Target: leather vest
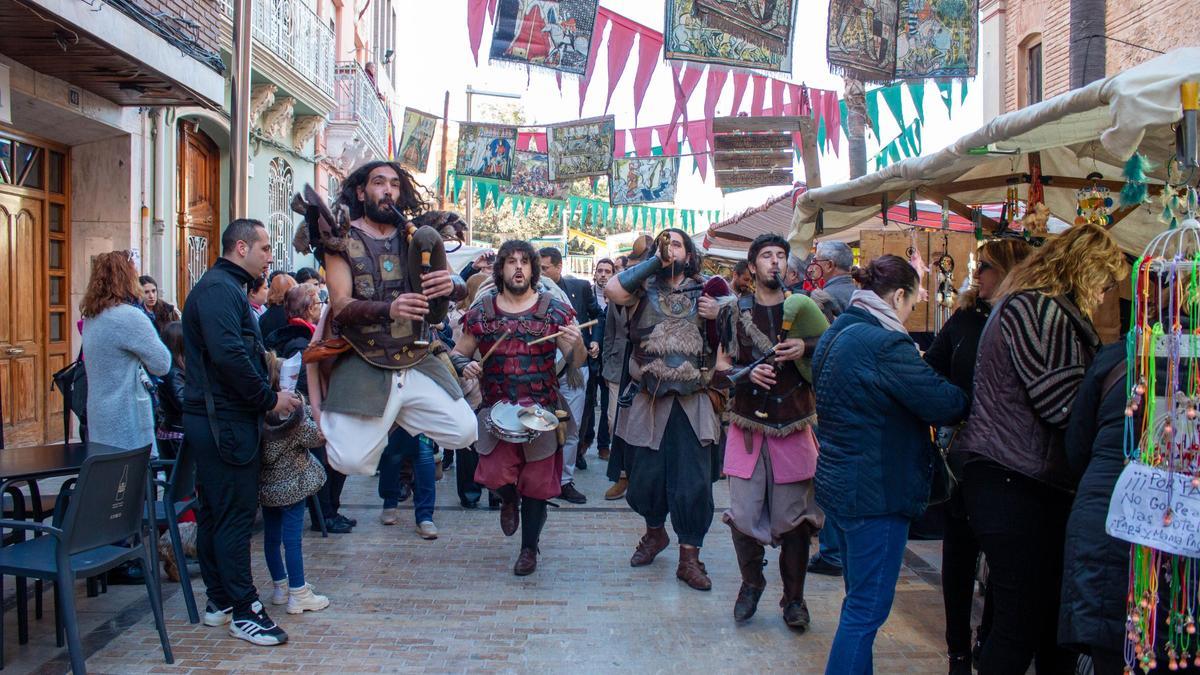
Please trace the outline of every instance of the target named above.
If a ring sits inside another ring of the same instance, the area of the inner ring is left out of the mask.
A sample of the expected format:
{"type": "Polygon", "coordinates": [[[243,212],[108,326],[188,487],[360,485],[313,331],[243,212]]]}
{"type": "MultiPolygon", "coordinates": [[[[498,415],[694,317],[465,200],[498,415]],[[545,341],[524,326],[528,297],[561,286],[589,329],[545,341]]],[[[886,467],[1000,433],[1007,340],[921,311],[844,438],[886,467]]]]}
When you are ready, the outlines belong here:
{"type": "Polygon", "coordinates": [[[630,321],[630,338],[633,343],[630,376],[641,384],[641,389],[652,396],[689,395],[704,389],[711,378],[713,351],[708,344],[703,320],[698,316],[698,302],[703,290],[703,280],[699,278],[687,279],[676,289],[663,289],[657,278],[652,278],[644,285],[644,294],[630,321]]]}
{"type": "Polygon", "coordinates": [[[552,411],[558,409],[558,379],[555,372],[556,343],[552,339],[530,346],[531,341],[556,332],[571,321],[572,310],[548,293],[540,293],[537,302],[530,310],[519,315],[510,314],[498,309],[496,302],[497,294],[493,291],[476,302],[464,317],[464,329],[475,337],[480,354],[487,354],[498,341],[499,345],[484,364],[481,385],[483,404],[487,408],[498,402],[522,403],[532,401],[552,411]],[[507,329],[513,331],[504,340],[500,340],[507,329]]]}
{"type": "MultiPolygon", "coordinates": [[[[392,236],[386,239],[376,239],[353,227],[349,231],[346,250],[341,253],[349,265],[352,273],[352,297],[357,300],[392,302],[402,294],[411,292],[405,269],[404,232],[398,227],[392,236]]],[[[416,347],[412,344],[417,338],[418,323],[407,319],[398,319],[371,325],[338,325],[339,334],[346,339],[360,356],[374,366],[389,369],[404,369],[420,361],[429,353],[430,346],[416,347]]]]}
{"type": "MultiPolygon", "coordinates": [[[[763,390],[746,378],[734,388],[728,418],[731,423],[741,428],[764,433],[771,436],[784,436],[809,425],[815,420],[815,396],[812,388],[801,376],[799,370],[790,363],[781,363],[776,370],[776,384],[768,391],[763,390]]],[[[753,294],[738,299],[737,311],[732,318],[734,341],[733,361],[736,367],[744,367],[760,358],[779,341],[782,319],[783,305],[763,306],[756,303],[753,294]]]]}

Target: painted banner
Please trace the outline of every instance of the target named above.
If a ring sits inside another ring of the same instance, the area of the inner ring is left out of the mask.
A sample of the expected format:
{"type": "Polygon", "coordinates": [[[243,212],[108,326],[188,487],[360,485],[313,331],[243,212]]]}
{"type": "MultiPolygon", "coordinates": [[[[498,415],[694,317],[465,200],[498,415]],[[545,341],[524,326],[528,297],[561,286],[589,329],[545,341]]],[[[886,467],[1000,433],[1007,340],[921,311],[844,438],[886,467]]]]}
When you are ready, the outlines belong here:
{"type": "Polygon", "coordinates": [[[396,156],[401,163],[422,173],[428,171],[428,162],[438,117],[410,108],[406,108],[404,114],[402,132],[399,145],[396,151],[396,156]]]}
{"type": "Polygon", "coordinates": [[[608,174],[613,160],[615,125],[614,116],[607,116],[547,127],[550,181],[562,181],[582,177],[608,174]]]}
{"type": "Polygon", "coordinates": [[[517,127],[466,123],[460,123],[457,153],[456,171],[458,175],[483,177],[506,181],[511,179],[517,132],[517,127]]]}
{"type": "Polygon", "coordinates": [[[967,78],[976,76],[978,40],[977,26],[978,0],[908,0],[901,5],[897,32],[896,79],[919,79],[940,77],[967,78]]]}
{"type": "Polygon", "coordinates": [[[499,0],[494,23],[495,28],[490,53],[490,59],[544,67],[566,73],[582,75],[585,71],[592,42],[598,4],[598,0],[499,0]]]}
{"type": "Polygon", "coordinates": [[[563,184],[554,182],[549,179],[549,162],[547,154],[517,150],[514,155],[511,183],[501,186],[501,192],[508,194],[559,200],[565,199],[567,195],[567,187],[563,184]]]}
{"type": "Polygon", "coordinates": [[[667,0],[664,58],[788,73],[792,72],[792,39],[798,0],[751,1],[739,0],[667,0]]]}
{"type": "Polygon", "coordinates": [[[610,203],[614,206],[674,201],[677,187],[680,161],[678,157],[665,157],[656,157],[618,159],[614,160],[609,182],[610,188],[610,203]]]}
{"type": "Polygon", "coordinates": [[[898,7],[897,0],[830,0],[827,39],[827,59],[831,72],[866,82],[889,83],[894,79],[896,68],[896,38],[898,7]]]}

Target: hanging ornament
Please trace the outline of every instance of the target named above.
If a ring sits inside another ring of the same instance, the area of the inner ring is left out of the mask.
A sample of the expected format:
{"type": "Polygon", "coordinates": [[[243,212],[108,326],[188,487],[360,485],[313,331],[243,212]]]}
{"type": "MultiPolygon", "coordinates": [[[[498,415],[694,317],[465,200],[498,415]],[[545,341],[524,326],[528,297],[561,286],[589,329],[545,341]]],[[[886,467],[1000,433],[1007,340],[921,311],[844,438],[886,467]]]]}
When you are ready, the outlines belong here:
{"type": "Polygon", "coordinates": [[[1114,202],[1107,187],[1101,185],[1097,182],[1102,178],[1101,174],[1094,172],[1087,175],[1087,179],[1093,181],[1092,185],[1078,190],[1076,196],[1078,204],[1076,217],[1074,221],[1075,226],[1089,223],[1107,227],[1112,224],[1112,218],[1110,214],[1114,202]]]}

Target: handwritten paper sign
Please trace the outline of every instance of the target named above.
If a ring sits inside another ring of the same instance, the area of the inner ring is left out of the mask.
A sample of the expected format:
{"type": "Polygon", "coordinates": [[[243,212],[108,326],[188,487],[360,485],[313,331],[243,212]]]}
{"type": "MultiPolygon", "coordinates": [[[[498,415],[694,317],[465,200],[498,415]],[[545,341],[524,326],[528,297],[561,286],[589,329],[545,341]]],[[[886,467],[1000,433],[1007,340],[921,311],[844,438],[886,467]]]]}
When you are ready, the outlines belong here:
{"type": "Polygon", "coordinates": [[[1123,470],[1116,484],[1109,507],[1106,530],[1113,537],[1169,553],[1191,557],[1200,557],[1200,488],[1192,487],[1191,476],[1179,473],[1169,474],[1164,470],[1131,461],[1123,470]]]}

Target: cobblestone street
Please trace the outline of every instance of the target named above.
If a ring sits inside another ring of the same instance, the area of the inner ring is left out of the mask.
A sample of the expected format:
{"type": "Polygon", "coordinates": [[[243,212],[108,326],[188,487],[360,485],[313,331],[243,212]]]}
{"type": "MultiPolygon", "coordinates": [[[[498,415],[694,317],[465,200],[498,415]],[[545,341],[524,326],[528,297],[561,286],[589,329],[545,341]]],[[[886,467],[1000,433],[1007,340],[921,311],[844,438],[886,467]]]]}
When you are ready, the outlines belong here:
{"type": "MultiPolygon", "coordinates": [[[[674,576],[677,548],[673,545],[652,566],[635,569],[627,564],[642,525],[624,502],[603,502],[604,466],[592,453],[590,470],[577,472],[577,485],[589,498],[589,504],[552,509],[543,538],[538,571],[522,579],[510,573],[520,541],[501,535],[496,511],[461,509],[454,491],[452,470],[438,483],[438,541],[422,541],[412,529],[411,500],[403,505],[401,525],[380,526],[375,478],[350,478],[343,497],[343,513],[360,521],[353,534],[322,537],[306,530],[304,543],[307,579],[332,600],[328,610],[291,617],[278,607],[268,609],[291,636],[287,646],[263,649],[229,637],[226,630],[188,624],[178,585],[163,580],[168,626],[176,663],[165,665],[143,587],[110,586],[109,593],[88,600],[80,583],[77,595],[89,671],[96,673],[203,672],[523,672],[740,672],[822,673],[842,596],[841,579],[810,574],[806,591],[814,627],[800,636],[787,630],[776,604],[781,588],[772,555],[766,573],[769,584],[756,616],[744,626],[736,626],[730,613],[740,582],[727,528],[719,522],[719,510],[727,501],[724,481],[717,483],[718,513],[702,554],[715,586],[709,594],[690,590],[674,576]]],[[[891,616],[874,645],[878,673],[944,673],[943,618],[935,568],[941,542],[910,542],[891,616]]],[[[30,643],[18,647],[11,581],[7,579],[5,627],[5,673],[54,673],[67,671],[66,651],[55,649],[50,594],[44,620],[30,622],[30,643]]],[[[261,593],[271,594],[259,533],[254,539],[254,574],[261,593]]],[[[203,584],[196,573],[192,585],[203,608],[203,584]]]]}

